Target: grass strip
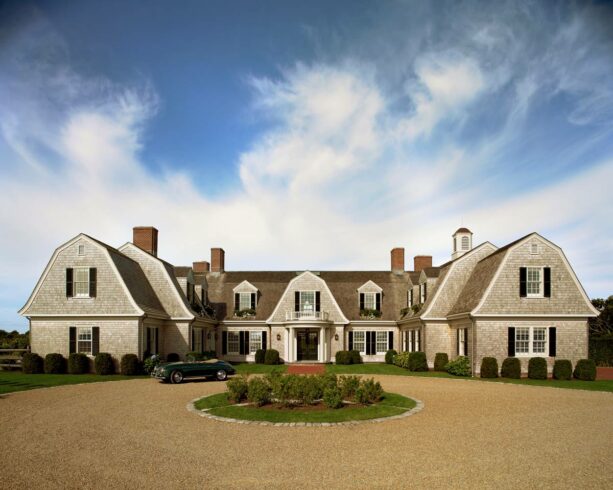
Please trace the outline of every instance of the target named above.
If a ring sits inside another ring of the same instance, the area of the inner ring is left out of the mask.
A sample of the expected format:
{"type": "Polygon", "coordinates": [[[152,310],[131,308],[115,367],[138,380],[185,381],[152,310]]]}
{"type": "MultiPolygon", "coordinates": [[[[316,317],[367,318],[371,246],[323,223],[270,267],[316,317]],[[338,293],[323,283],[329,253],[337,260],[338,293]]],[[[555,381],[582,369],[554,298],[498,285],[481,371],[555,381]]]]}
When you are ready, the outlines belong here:
{"type": "Polygon", "coordinates": [[[4,394],[14,392],[56,386],[96,382],[105,382],[126,380],[142,378],[148,378],[148,376],[131,376],[113,375],[103,376],[95,374],[83,374],[79,375],[63,374],[26,374],[19,372],[0,372],[0,394],[4,394]]]}

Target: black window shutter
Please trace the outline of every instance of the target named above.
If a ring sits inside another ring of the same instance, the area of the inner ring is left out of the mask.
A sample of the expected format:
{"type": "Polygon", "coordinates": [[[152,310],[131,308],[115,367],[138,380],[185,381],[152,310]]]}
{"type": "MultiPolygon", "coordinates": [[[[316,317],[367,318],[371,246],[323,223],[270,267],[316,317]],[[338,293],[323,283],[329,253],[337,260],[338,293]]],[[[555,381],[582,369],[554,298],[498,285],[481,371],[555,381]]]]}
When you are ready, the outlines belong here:
{"type": "Polygon", "coordinates": [[[421,330],[417,330],[416,332],[417,342],[418,348],[414,348],[415,351],[422,351],[421,340],[421,330]]]}
{"type": "Polygon", "coordinates": [[[267,333],[266,331],[262,331],[262,344],[261,349],[263,350],[267,350],[267,333]]]}
{"type": "Polygon", "coordinates": [[[367,355],[372,355],[376,354],[376,332],[374,331],[371,331],[367,332],[367,340],[368,346],[367,351],[367,355]]]}
{"type": "Polygon", "coordinates": [[[223,331],[222,334],[222,355],[226,355],[227,353],[227,331],[223,331]]]}
{"type": "Polygon", "coordinates": [[[427,299],[427,283],[425,283],[423,284],[424,288],[424,303],[427,299]]]}
{"type": "Polygon", "coordinates": [[[457,351],[456,353],[459,357],[460,353],[460,329],[457,329],[456,331],[457,347],[457,351]]]}
{"type": "Polygon", "coordinates": [[[256,293],[251,293],[251,307],[254,311],[256,308],[256,293]]]}
{"type": "Polygon", "coordinates": [[[394,335],[393,331],[389,331],[388,338],[388,349],[390,350],[394,348],[393,346],[394,340],[394,335]]]}
{"type": "Polygon", "coordinates": [[[76,327],[69,327],[69,353],[71,354],[76,352],[76,327]]]}
{"type": "Polygon", "coordinates": [[[194,328],[192,328],[191,337],[191,350],[194,351],[195,347],[195,333],[196,333],[194,328]]]}
{"type": "Polygon", "coordinates": [[[320,291],[316,291],[315,296],[315,310],[316,312],[320,312],[321,310],[321,298],[320,291]]]}
{"type": "Polygon", "coordinates": [[[549,267],[545,267],[544,270],[544,297],[551,297],[551,268],[549,267]]]}
{"type": "Polygon", "coordinates": [[[508,356],[510,357],[514,357],[515,355],[515,327],[508,327],[508,356]]]}
{"type": "Polygon", "coordinates": [[[92,355],[96,356],[99,352],[99,327],[92,327],[92,355]]]}
{"type": "Polygon", "coordinates": [[[364,293],[360,293],[359,296],[359,304],[360,310],[363,310],[364,308],[364,293]]]}
{"type": "Polygon", "coordinates": [[[348,334],[348,350],[353,350],[353,331],[349,331],[348,334]]]}
{"type": "Polygon", "coordinates": [[[73,297],[73,269],[71,268],[66,268],[66,297],[73,297]]]}
{"type": "Polygon", "coordinates": [[[90,268],[89,271],[89,296],[93,298],[95,298],[97,293],[97,269],[95,268],[90,268]]]}
{"type": "Polygon", "coordinates": [[[240,307],[240,295],[239,293],[235,293],[234,298],[234,309],[235,311],[239,311],[240,307]]]}
{"type": "Polygon", "coordinates": [[[381,311],[381,293],[377,293],[375,294],[376,302],[376,310],[381,311]]]}
{"type": "Polygon", "coordinates": [[[413,291],[412,288],[409,292],[409,303],[408,305],[409,307],[413,305],[413,291]]]}
{"type": "Polygon", "coordinates": [[[296,312],[300,311],[300,293],[299,291],[295,291],[295,310],[296,312]]]}
{"type": "Polygon", "coordinates": [[[549,327],[549,355],[550,357],[554,357],[557,355],[556,350],[556,327],[549,327]]]}
{"type": "Polygon", "coordinates": [[[520,267],[520,297],[526,297],[527,295],[527,268],[525,267],[520,267]]]}
{"type": "Polygon", "coordinates": [[[464,329],[465,347],[465,356],[470,357],[469,342],[468,329],[464,329]]]}
{"type": "Polygon", "coordinates": [[[365,336],[365,353],[366,355],[370,355],[370,331],[366,331],[365,336]]]}
{"type": "Polygon", "coordinates": [[[239,354],[241,355],[245,355],[245,331],[240,331],[239,334],[239,354]]]}
{"type": "Polygon", "coordinates": [[[205,333],[204,329],[201,329],[201,347],[201,351],[202,353],[205,349],[204,350],[205,342],[205,333]]]}

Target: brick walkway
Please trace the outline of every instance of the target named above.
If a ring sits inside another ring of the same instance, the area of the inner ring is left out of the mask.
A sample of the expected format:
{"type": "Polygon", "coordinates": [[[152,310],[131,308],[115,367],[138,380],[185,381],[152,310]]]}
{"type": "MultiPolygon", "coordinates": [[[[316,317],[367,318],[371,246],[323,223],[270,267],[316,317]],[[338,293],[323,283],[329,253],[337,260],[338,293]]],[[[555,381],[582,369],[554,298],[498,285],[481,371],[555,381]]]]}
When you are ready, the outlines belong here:
{"type": "Polygon", "coordinates": [[[325,374],[325,365],[321,364],[292,364],[288,366],[287,373],[290,374],[325,374]]]}
{"type": "Polygon", "coordinates": [[[613,368],[611,367],[597,367],[597,374],[596,379],[599,380],[613,380],[613,368]]]}

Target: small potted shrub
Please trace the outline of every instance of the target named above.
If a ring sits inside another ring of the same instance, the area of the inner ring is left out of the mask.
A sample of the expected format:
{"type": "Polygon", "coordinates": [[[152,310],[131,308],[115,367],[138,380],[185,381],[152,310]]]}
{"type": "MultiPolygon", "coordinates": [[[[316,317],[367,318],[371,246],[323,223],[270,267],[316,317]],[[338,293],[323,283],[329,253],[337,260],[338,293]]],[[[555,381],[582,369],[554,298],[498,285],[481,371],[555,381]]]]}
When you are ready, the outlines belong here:
{"type": "Polygon", "coordinates": [[[530,358],[528,366],[528,377],[531,379],[538,379],[542,380],[547,379],[547,363],[545,359],[541,357],[534,357],[530,358]]]}
{"type": "Polygon", "coordinates": [[[280,358],[279,353],[277,350],[273,349],[269,349],[265,351],[265,364],[268,365],[275,365],[280,364],[280,358]]]}
{"type": "Polygon", "coordinates": [[[481,362],[480,375],[481,378],[498,378],[498,366],[497,359],[493,357],[484,357],[481,362]]]}
{"type": "Polygon", "coordinates": [[[561,359],[557,359],[554,363],[553,370],[553,378],[557,380],[570,380],[572,377],[572,364],[570,360],[561,359]]]}
{"type": "Polygon", "coordinates": [[[44,361],[42,357],[35,353],[26,352],[22,358],[22,372],[25,374],[40,374],[44,372],[44,361]]]}
{"type": "Polygon", "coordinates": [[[90,372],[89,358],[83,353],[70,353],[68,360],[68,374],[82,374],[90,372]]]}
{"type": "Polygon", "coordinates": [[[594,381],[596,378],[596,362],[592,359],[582,359],[577,362],[573,374],[574,378],[579,380],[590,381],[594,381]]]}
{"type": "Polygon", "coordinates": [[[140,362],[136,354],[126,354],[122,356],[120,364],[120,371],[122,375],[129,376],[134,376],[140,374],[141,370],[140,362]]]}
{"type": "Polygon", "coordinates": [[[502,364],[501,371],[501,377],[505,378],[516,379],[520,379],[521,375],[521,364],[519,359],[514,357],[504,359],[502,364]]]}
{"type": "Polygon", "coordinates": [[[435,355],[434,366],[434,371],[446,371],[445,367],[449,362],[448,354],[446,353],[436,353],[435,355]]]}
{"type": "Polygon", "coordinates": [[[57,353],[51,353],[46,355],[44,362],[44,372],[47,374],[66,374],[66,360],[61,354],[57,353]]]}
{"type": "Polygon", "coordinates": [[[385,363],[388,364],[393,364],[394,356],[395,356],[397,355],[397,351],[393,349],[391,349],[387,351],[385,357],[385,363]]]}
{"type": "Polygon", "coordinates": [[[112,375],[115,371],[114,362],[111,354],[105,352],[96,354],[94,361],[95,370],[96,374],[101,375],[112,375]]]}
{"type": "Polygon", "coordinates": [[[255,363],[258,364],[264,364],[265,360],[265,350],[261,349],[257,349],[255,355],[255,363]]]}
{"type": "Polygon", "coordinates": [[[424,372],[429,370],[428,366],[425,352],[412,352],[409,356],[409,370],[416,372],[424,372]]]}

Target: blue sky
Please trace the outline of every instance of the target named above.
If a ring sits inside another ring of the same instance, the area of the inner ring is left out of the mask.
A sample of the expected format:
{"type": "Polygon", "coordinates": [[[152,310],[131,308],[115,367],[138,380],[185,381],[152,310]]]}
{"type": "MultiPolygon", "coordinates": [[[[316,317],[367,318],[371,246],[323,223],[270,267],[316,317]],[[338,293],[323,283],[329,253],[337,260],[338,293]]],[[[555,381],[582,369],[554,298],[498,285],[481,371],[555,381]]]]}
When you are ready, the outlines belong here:
{"type": "Polygon", "coordinates": [[[208,258],[210,246],[224,246],[228,269],[387,269],[391,247],[405,246],[407,256],[432,253],[436,264],[449,259],[452,233],[460,224],[472,228],[476,243],[488,240],[499,246],[534,230],[561,245],[591,297],[613,294],[613,240],[611,183],[613,178],[613,7],[605,2],[319,2],[17,1],[0,3],[0,315],[0,327],[24,329],[28,323],[17,315],[56,246],[82,231],[118,247],[130,239],[133,225],[155,225],[160,231],[160,255],[177,265],[208,258]]]}

